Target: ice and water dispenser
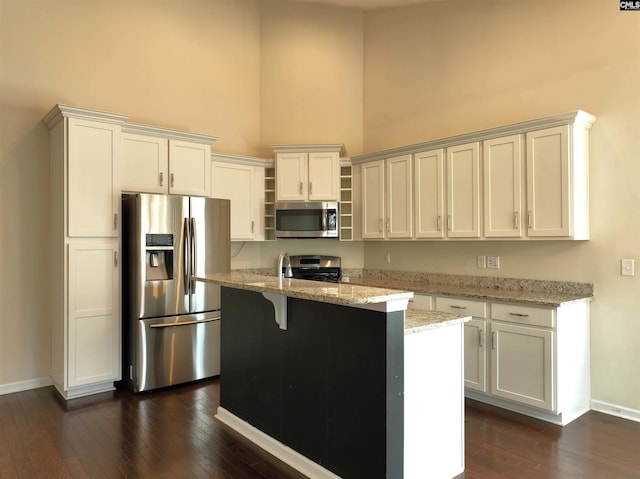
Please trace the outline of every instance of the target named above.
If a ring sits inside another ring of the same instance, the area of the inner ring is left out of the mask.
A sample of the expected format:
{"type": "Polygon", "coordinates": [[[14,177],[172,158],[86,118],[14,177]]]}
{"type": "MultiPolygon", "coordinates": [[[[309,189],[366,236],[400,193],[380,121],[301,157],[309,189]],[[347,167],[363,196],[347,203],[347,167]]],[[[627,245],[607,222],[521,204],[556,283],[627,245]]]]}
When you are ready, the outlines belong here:
{"type": "Polygon", "coordinates": [[[174,241],[173,234],[146,234],[145,260],[146,270],[146,281],[165,280],[173,279],[174,274],[173,269],[174,241]]]}

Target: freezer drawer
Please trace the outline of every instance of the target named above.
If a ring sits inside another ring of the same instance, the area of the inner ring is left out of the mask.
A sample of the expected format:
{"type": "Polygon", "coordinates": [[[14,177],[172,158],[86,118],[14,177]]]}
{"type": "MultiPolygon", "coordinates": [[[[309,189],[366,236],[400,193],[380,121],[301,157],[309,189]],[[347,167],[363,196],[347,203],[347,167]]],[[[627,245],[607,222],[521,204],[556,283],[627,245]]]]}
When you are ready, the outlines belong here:
{"type": "Polygon", "coordinates": [[[220,312],[213,312],[166,318],[140,319],[137,325],[135,361],[130,366],[130,373],[134,391],[140,392],[202,379],[220,374],[220,312]]]}

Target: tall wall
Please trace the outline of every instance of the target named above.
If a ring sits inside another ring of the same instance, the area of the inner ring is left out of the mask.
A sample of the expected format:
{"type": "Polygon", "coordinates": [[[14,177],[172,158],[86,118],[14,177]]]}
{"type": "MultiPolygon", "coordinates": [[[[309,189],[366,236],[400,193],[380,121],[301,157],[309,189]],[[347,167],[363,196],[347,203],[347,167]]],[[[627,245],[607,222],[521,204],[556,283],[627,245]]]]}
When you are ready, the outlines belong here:
{"type": "Polygon", "coordinates": [[[618,3],[593,0],[539,0],[520,2],[501,0],[456,0],[429,3],[408,8],[371,12],[365,15],[364,133],[366,153],[583,108],[598,118],[590,133],[591,240],[584,242],[390,242],[365,243],[365,263],[367,267],[587,282],[596,283],[596,298],[591,307],[592,347],[592,399],[640,411],[640,385],[635,372],[640,362],[640,276],[621,277],[619,260],[625,257],[640,261],[640,223],[638,219],[640,164],[640,14],[619,11],[618,3]],[[476,255],[500,255],[501,270],[479,270],[476,266],[476,255]],[[391,252],[391,264],[384,263],[385,253],[391,252]]]}

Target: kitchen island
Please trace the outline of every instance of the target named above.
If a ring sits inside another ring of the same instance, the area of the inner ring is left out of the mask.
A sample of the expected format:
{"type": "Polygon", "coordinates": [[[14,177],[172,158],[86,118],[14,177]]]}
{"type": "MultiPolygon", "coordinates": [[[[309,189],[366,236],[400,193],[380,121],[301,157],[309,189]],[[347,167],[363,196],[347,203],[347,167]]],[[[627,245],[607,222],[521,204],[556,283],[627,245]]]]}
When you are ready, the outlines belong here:
{"type": "Polygon", "coordinates": [[[334,284],[227,272],[195,279],[222,285],[222,326],[220,404],[216,417],[266,450],[311,478],[450,478],[462,472],[464,452],[463,436],[462,325],[466,318],[441,313],[412,311],[405,322],[405,309],[413,292],[345,284],[334,284]]]}

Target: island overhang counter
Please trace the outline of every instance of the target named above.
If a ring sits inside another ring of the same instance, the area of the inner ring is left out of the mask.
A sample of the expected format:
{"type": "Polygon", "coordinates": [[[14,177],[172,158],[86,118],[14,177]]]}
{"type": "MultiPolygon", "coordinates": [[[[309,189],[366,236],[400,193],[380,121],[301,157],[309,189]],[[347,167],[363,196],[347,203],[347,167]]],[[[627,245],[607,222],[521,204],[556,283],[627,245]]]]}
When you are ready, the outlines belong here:
{"type": "Polygon", "coordinates": [[[421,477],[447,478],[462,473],[464,457],[462,325],[466,318],[431,312],[411,313],[411,327],[405,328],[405,309],[413,292],[338,283],[322,283],[232,272],[210,275],[193,279],[220,284],[222,298],[220,402],[216,418],[310,478],[378,478],[411,479],[421,477]]]}

